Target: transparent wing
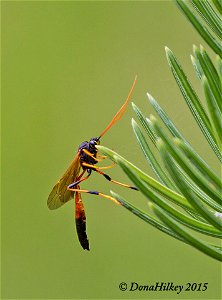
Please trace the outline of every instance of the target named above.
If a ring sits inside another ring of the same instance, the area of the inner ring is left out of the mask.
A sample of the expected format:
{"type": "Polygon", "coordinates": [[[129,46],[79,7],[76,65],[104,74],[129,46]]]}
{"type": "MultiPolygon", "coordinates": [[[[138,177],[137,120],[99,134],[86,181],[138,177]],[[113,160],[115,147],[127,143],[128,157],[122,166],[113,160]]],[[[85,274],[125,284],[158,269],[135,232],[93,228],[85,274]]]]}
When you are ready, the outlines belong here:
{"type": "Polygon", "coordinates": [[[48,198],[47,204],[49,209],[53,210],[58,208],[70,200],[74,196],[74,192],[67,190],[67,186],[72,183],[75,182],[78,175],[79,174],[81,165],[80,164],[79,151],[73,160],[70,166],[62,177],[56,184],[52,190],[48,198]]]}
{"type": "MultiPolygon", "coordinates": [[[[86,232],[86,218],[84,206],[82,201],[81,194],[77,192],[76,191],[75,198],[75,212],[76,228],[79,241],[84,250],[89,250],[89,243],[86,232]]],[[[80,189],[79,185],[77,185],[77,188],[80,189]]]]}

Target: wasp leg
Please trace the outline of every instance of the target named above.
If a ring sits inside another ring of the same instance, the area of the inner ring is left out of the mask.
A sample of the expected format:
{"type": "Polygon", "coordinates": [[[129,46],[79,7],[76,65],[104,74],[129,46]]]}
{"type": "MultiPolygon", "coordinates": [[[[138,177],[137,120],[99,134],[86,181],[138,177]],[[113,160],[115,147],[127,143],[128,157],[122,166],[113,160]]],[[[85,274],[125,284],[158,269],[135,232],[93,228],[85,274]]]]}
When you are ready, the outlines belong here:
{"type": "Polygon", "coordinates": [[[102,172],[98,169],[95,170],[95,171],[100,174],[104,176],[108,181],[112,182],[121,186],[135,190],[138,190],[136,187],[128,185],[129,184],[126,184],[116,181],[112,179],[111,178],[110,176],[102,172]]]}
{"type": "Polygon", "coordinates": [[[82,149],[83,152],[92,158],[96,161],[99,162],[103,160],[104,159],[99,159],[95,157],[94,157],[92,153],[85,149],[82,149]]]}
{"type": "Polygon", "coordinates": [[[106,174],[99,170],[107,168],[109,168],[113,167],[113,165],[105,167],[100,167],[100,168],[96,166],[85,163],[82,163],[82,165],[91,169],[104,176],[107,180],[124,187],[130,188],[135,190],[139,190],[136,187],[116,181],[112,179],[111,178],[110,176],[106,174]]]}
{"type": "Polygon", "coordinates": [[[77,185],[81,182],[88,179],[90,176],[92,172],[92,170],[90,170],[88,171],[88,175],[86,177],[82,178],[81,178],[85,172],[86,171],[85,169],[77,179],[77,181],[69,185],[68,185],[67,189],[69,189],[77,185]]]}
{"type": "Polygon", "coordinates": [[[112,165],[101,167],[97,167],[97,170],[107,169],[112,168],[116,165],[115,161],[112,165]]]}
{"type": "Polygon", "coordinates": [[[108,195],[101,193],[97,191],[91,190],[86,190],[71,188],[68,187],[67,189],[73,192],[82,193],[86,193],[100,196],[108,199],[112,201],[116,204],[120,205],[120,203],[114,198],[108,195]]]}
{"type": "Polygon", "coordinates": [[[92,165],[84,162],[83,161],[82,166],[86,167],[90,169],[92,169],[96,171],[96,170],[107,169],[111,168],[115,166],[115,163],[114,163],[111,165],[102,167],[98,167],[94,165],[92,165]]]}
{"type": "Polygon", "coordinates": [[[106,159],[108,156],[105,156],[98,154],[97,157],[102,160],[106,159]]]}

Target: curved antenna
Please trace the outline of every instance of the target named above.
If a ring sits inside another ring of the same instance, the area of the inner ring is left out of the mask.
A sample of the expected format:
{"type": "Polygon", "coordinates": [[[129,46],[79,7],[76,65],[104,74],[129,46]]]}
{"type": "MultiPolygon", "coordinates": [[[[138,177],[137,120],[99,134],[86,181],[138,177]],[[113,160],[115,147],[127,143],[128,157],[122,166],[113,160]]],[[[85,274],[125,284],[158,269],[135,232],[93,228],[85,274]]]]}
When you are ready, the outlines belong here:
{"type": "Polygon", "coordinates": [[[134,80],[133,84],[129,93],[125,102],[119,110],[115,115],[111,121],[101,134],[99,137],[99,139],[116,123],[123,115],[126,110],[127,106],[128,103],[130,99],[135,86],[137,79],[137,75],[134,80]]]}

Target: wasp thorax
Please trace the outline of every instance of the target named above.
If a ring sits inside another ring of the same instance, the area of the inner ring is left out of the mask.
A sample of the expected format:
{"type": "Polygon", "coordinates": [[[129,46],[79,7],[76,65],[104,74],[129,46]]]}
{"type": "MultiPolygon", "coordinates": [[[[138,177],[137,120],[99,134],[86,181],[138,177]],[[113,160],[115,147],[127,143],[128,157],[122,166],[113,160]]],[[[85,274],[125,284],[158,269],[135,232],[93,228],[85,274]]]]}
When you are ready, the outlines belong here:
{"type": "Polygon", "coordinates": [[[87,168],[86,164],[95,165],[98,161],[95,159],[98,151],[96,147],[96,145],[100,144],[100,142],[99,138],[95,137],[96,138],[91,138],[89,142],[87,142],[87,141],[80,144],[79,148],[80,154],[80,158],[81,164],[83,168],[87,168]],[[85,167],[84,165],[85,163],[85,167]]]}

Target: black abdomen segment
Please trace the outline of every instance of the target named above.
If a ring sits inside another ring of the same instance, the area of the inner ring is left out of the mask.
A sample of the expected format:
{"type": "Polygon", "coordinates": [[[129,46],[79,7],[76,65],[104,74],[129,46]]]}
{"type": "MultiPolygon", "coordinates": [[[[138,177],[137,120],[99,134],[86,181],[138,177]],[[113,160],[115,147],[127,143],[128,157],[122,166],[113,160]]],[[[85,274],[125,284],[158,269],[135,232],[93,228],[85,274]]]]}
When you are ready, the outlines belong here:
{"type": "Polygon", "coordinates": [[[80,218],[76,218],[76,227],[78,235],[78,236],[80,243],[84,250],[89,250],[89,243],[86,232],[86,224],[85,219],[80,218]]]}

